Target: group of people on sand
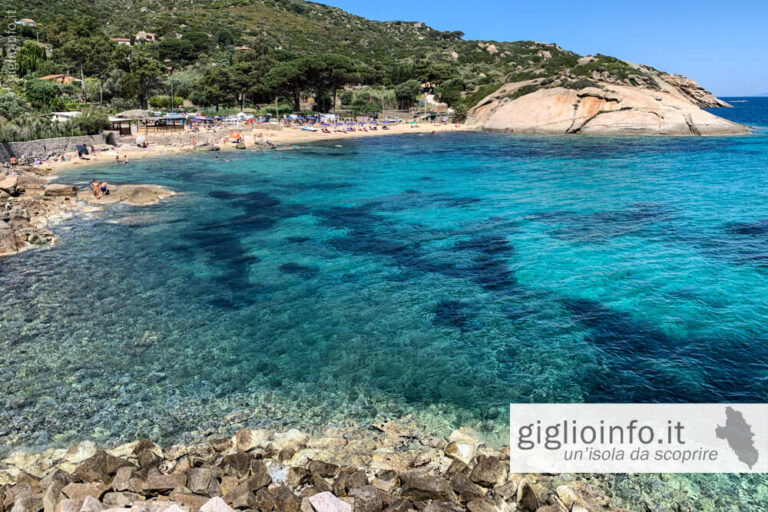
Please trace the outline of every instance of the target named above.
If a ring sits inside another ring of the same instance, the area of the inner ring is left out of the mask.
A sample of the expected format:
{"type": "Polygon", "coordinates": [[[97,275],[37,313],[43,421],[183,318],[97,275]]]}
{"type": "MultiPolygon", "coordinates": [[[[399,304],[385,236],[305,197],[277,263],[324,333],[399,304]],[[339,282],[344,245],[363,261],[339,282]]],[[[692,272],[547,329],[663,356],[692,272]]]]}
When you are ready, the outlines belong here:
{"type": "Polygon", "coordinates": [[[109,182],[105,181],[100,182],[95,178],[90,182],[90,187],[92,190],[95,198],[100,199],[104,195],[109,195],[110,193],[108,183],[109,182]]]}
{"type": "MultiPolygon", "coordinates": [[[[119,155],[116,154],[115,157],[115,162],[116,164],[120,164],[121,162],[119,155]]],[[[127,155],[124,155],[123,163],[128,164],[128,162],[127,155]]]]}

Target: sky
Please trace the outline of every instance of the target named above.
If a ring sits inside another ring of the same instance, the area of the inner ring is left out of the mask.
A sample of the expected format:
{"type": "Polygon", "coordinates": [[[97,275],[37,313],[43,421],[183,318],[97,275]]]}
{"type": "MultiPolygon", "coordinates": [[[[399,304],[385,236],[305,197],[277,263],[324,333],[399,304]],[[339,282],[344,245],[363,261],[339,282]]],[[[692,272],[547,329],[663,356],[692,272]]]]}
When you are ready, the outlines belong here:
{"type": "Polygon", "coordinates": [[[531,40],[556,44],[582,55],[602,53],[632,62],[646,64],[663,71],[685,75],[719,96],[748,96],[768,93],[768,0],[695,1],[685,0],[605,1],[547,0],[316,0],[367,18],[385,21],[392,20],[421,21],[439,30],[462,30],[466,39],[497,40],[531,40]]]}

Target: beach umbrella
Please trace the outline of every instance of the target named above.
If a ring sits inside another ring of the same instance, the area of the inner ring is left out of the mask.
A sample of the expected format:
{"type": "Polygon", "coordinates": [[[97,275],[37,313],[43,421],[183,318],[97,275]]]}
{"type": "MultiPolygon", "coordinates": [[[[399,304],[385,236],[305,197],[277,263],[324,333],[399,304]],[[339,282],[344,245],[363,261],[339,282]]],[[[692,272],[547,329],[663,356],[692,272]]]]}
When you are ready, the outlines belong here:
{"type": "Polygon", "coordinates": [[[229,133],[229,137],[235,139],[236,139],[240,138],[240,134],[238,132],[234,131],[233,131],[229,133]]]}

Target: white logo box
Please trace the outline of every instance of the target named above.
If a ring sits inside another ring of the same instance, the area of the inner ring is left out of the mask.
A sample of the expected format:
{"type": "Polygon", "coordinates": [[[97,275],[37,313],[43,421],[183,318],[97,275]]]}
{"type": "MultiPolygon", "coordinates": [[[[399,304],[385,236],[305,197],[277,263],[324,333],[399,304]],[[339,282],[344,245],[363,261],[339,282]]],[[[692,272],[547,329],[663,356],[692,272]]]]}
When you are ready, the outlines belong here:
{"type": "Polygon", "coordinates": [[[768,404],[510,404],[510,470],[514,473],[768,473],[768,404]]]}

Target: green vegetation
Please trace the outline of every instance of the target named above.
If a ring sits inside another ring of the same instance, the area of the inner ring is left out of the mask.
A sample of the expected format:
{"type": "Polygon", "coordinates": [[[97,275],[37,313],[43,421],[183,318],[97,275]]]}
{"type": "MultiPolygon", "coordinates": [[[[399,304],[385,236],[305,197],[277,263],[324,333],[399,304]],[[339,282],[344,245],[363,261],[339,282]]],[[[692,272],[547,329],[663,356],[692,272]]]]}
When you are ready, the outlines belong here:
{"type": "MultiPolygon", "coordinates": [[[[538,87],[583,87],[598,72],[601,80],[645,87],[658,87],[649,68],[635,68],[616,58],[600,55],[579,64],[580,56],[554,45],[527,41],[503,42],[463,40],[463,33],[438,31],[418,22],[381,22],[364,19],[335,8],[300,0],[102,0],[98,2],[9,0],[5,12],[36,20],[38,27],[16,27],[14,19],[0,13],[0,24],[16,32],[2,41],[3,63],[0,103],[0,115],[7,120],[49,112],[98,105],[114,111],[149,107],[163,109],[179,106],[178,96],[186,99],[198,108],[225,111],[249,108],[272,113],[276,99],[283,109],[298,111],[309,97],[315,110],[328,111],[336,109],[336,94],[342,90],[341,105],[355,112],[369,114],[388,109],[407,109],[415,105],[422,94],[428,91],[453,108],[470,108],[507,82],[537,79],[538,87]],[[161,39],[155,43],[134,40],[139,30],[154,33],[161,39]],[[67,84],[38,80],[45,75],[68,74],[67,84]],[[111,38],[130,38],[132,46],[119,44],[111,38]]],[[[48,127],[36,131],[64,129],[48,127]]]]}
{"type": "Polygon", "coordinates": [[[532,93],[537,91],[537,90],[541,89],[541,85],[537,84],[530,84],[523,86],[511,93],[505,96],[511,100],[514,100],[521,97],[532,93]]]}
{"type": "Polygon", "coordinates": [[[69,136],[90,135],[99,133],[108,122],[108,116],[104,111],[96,109],[85,109],[80,117],[62,122],[52,121],[45,117],[37,116],[20,117],[11,121],[0,123],[0,143],[69,136]]]}
{"type": "Polygon", "coordinates": [[[626,62],[618,59],[600,54],[597,54],[593,60],[585,64],[573,67],[571,71],[574,75],[585,77],[591,77],[595,72],[600,73],[607,73],[616,77],[622,80],[626,79],[636,71],[626,62]]]}

